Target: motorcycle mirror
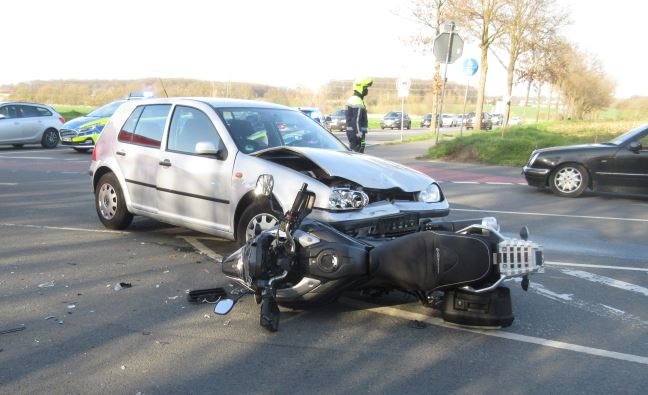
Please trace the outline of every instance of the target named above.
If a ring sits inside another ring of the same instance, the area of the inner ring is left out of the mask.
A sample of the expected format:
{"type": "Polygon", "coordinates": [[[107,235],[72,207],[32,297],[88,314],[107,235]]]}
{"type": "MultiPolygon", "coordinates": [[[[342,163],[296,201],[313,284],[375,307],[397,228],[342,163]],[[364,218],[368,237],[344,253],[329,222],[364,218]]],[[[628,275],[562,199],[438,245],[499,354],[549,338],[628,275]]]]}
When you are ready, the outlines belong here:
{"type": "Polygon", "coordinates": [[[216,304],[214,308],[214,312],[219,315],[225,315],[229,313],[232,309],[235,303],[236,302],[232,299],[220,299],[216,304]]]}
{"type": "Polygon", "coordinates": [[[272,175],[267,174],[263,174],[258,177],[255,189],[255,195],[259,196],[263,195],[264,196],[270,196],[272,193],[274,185],[274,180],[272,175]]]}
{"type": "Polygon", "coordinates": [[[522,240],[528,240],[529,236],[529,230],[527,226],[523,226],[520,231],[520,233],[519,233],[522,240]]]}

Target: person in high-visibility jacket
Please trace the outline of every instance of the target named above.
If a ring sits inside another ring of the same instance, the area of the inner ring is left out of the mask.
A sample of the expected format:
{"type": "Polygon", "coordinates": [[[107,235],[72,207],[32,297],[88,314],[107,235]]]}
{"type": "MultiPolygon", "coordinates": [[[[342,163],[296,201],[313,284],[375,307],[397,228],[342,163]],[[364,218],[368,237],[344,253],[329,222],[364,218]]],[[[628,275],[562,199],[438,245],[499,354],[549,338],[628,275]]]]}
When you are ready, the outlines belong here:
{"type": "Polygon", "coordinates": [[[372,78],[361,78],[355,80],[353,84],[353,93],[346,103],[346,132],[350,147],[354,151],[362,153],[365,148],[365,138],[368,127],[368,120],[366,107],[364,102],[364,98],[368,93],[368,89],[373,83],[372,78]]]}

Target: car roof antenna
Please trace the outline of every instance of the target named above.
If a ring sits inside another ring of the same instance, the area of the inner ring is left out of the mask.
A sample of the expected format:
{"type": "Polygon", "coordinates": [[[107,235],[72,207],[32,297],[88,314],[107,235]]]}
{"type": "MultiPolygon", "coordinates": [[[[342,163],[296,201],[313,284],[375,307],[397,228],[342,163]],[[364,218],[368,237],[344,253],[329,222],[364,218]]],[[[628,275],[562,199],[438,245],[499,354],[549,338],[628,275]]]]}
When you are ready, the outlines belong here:
{"type": "Polygon", "coordinates": [[[162,79],[160,77],[159,80],[161,84],[166,98],[168,98],[168,95],[166,90],[162,79]]]}

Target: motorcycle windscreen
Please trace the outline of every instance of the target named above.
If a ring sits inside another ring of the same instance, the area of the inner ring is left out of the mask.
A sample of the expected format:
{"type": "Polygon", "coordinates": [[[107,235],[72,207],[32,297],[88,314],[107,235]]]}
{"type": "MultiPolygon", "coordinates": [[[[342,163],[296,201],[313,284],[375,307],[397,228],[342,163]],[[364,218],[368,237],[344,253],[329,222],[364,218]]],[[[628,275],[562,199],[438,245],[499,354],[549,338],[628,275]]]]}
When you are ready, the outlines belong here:
{"type": "Polygon", "coordinates": [[[370,266],[371,276],[389,282],[404,290],[413,291],[432,291],[437,289],[474,283],[486,277],[492,269],[492,254],[489,245],[484,241],[474,236],[449,233],[438,233],[430,231],[416,233],[398,238],[377,247],[371,251],[370,266]]]}

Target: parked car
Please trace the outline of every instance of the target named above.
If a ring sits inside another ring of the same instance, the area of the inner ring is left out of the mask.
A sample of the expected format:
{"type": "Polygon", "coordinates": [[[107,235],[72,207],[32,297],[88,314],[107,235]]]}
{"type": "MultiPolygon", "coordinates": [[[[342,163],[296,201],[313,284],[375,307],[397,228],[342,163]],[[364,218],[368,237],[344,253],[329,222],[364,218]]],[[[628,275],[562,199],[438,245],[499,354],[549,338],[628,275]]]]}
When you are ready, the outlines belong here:
{"type": "Polygon", "coordinates": [[[298,107],[297,109],[317,122],[321,124],[324,120],[323,114],[319,108],[311,107],[298,107]]]}
{"type": "Polygon", "coordinates": [[[45,148],[55,148],[59,142],[59,130],[65,121],[63,117],[50,106],[42,104],[22,102],[0,102],[0,144],[10,144],[17,148],[23,147],[26,144],[39,144],[45,148]]]}
{"type": "Polygon", "coordinates": [[[520,117],[514,116],[509,119],[509,125],[520,125],[522,123],[520,117]]]}
{"type": "Polygon", "coordinates": [[[407,167],[368,155],[352,152],[332,134],[297,110],[271,103],[229,99],[193,98],[167,98],[125,102],[105,125],[94,150],[90,167],[98,217],[105,226],[112,229],[125,229],[136,214],[244,243],[254,235],[255,228],[266,229],[274,225],[292,203],[296,191],[305,183],[317,196],[311,217],[325,222],[351,235],[359,234],[380,237],[406,233],[418,227],[420,222],[428,218],[443,217],[449,213],[449,206],[438,184],[430,177],[407,167]],[[257,179],[265,173],[274,177],[273,203],[255,198],[254,190],[257,179]]]}
{"type": "MultiPolygon", "coordinates": [[[[491,120],[489,114],[484,112],[481,117],[480,130],[491,130],[493,125],[491,120]]],[[[474,129],[474,125],[477,123],[476,119],[476,115],[473,111],[467,115],[465,126],[466,126],[466,129],[474,129]]]]}
{"type": "Polygon", "coordinates": [[[79,152],[85,152],[93,148],[101,132],[108,121],[120,105],[129,100],[149,98],[153,95],[146,93],[145,92],[129,93],[126,99],[113,101],[94,110],[84,116],[73,119],[65,123],[59,132],[61,145],[70,147],[79,152]]]}
{"type": "Polygon", "coordinates": [[[420,127],[425,128],[423,127],[428,128],[431,126],[432,120],[432,115],[431,113],[427,113],[422,117],[420,127]]]}
{"type": "Polygon", "coordinates": [[[494,113],[490,114],[492,124],[497,126],[502,125],[503,119],[503,114],[497,113],[494,113]]]}
{"type": "Polygon", "coordinates": [[[588,187],[597,192],[621,192],[633,194],[648,194],[648,124],[632,130],[608,142],[603,143],[545,148],[533,151],[528,162],[523,168],[523,172],[529,185],[542,188],[549,187],[557,196],[572,197],[580,196],[588,187]]]}
{"type": "Polygon", "coordinates": [[[325,122],[324,124],[327,129],[331,131],[346,131],[346,109],[339,109],[334,112],[325,118],[325,122]]]}
{"type": "Polygon", "coordinates": [[[401,116],[401,112],[389,112],[381,119],[380,125],[381,129],[389,128],[392,129],[401,129],[401,118],[402,118],[403,126],[404,129],[411,129],[411,119],[407,113],[403,113],[402,117],[401,116]]]}
{"type": "Polygon", "coordinates": [[[457,120],[455,116],[451,114],[443,114],[441,115],[440,126],[443,127],[453,127],[458,125],[457,120]]]}

